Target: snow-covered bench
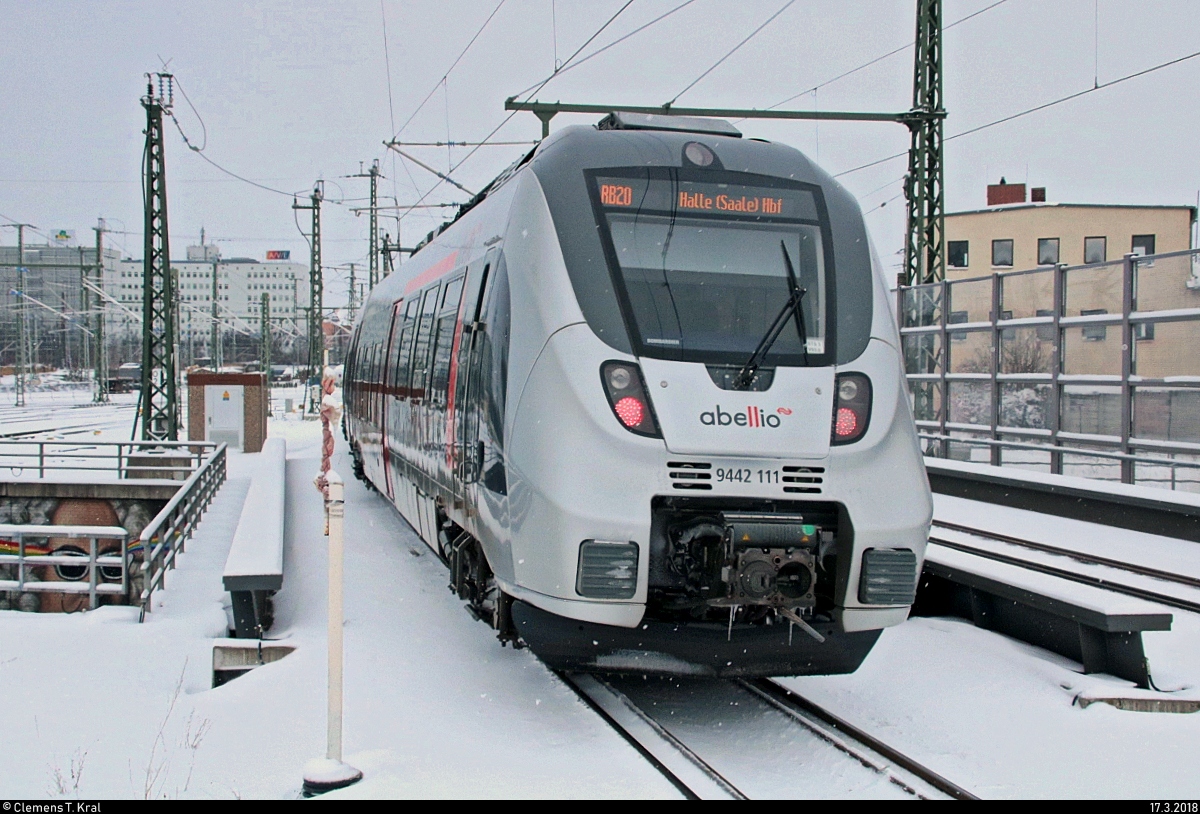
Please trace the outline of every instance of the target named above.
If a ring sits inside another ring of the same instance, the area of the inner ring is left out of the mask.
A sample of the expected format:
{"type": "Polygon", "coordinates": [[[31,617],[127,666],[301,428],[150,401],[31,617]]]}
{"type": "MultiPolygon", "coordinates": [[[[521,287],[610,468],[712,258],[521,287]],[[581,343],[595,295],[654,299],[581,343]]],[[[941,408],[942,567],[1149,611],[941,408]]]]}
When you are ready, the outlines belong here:
{"type": "Polygon", "coordinates": [[[1174,617],[1158,604],[933,544],[928,549],[913,615],[928,616],[956,616],[971,620],[977,627],[992,630],[1051,650],[1081,663],[1085,673],[1104,672],[1136,683],[1138,687],[1148,689],[1150,677],[1141,637],[1143,631],[1169,631],[1174,617]]]}
{"type": "Polygon", "coordinates": [[[282,587],[284,562],[285,476],[286,445],[283,438],[267,438],[260,453],[262,457],[247,494],[223,573],[223,587],[231,593],[235,630],[238,638],[260,638],[273,622],[272,594],[282,587]]]}

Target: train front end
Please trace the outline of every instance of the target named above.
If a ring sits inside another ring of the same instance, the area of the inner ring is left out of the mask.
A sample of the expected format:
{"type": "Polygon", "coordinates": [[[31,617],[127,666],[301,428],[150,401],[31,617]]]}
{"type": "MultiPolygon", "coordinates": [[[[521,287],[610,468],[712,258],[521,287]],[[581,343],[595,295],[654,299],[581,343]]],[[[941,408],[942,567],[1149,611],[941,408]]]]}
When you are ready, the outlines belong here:
{"type": "Polygon", "coordinates": [[[723,675],[819,674],[854,671],[885,627],[904,621],[914,598],[932,507],[907,395],[896,328],[857,204],[842,187],[792,148],[738,138],[724,123],[672,121],[670,130],[628,115],[611,117],[601,128],[572,128],[539,149],[510,224],[505,249],[514,294],[507,567],[498,568],[519,634],[544,660],[560,668],[624,672],[723,675]],[[529,245],[538,231],[551,237],[552,247],[529,245]]]}

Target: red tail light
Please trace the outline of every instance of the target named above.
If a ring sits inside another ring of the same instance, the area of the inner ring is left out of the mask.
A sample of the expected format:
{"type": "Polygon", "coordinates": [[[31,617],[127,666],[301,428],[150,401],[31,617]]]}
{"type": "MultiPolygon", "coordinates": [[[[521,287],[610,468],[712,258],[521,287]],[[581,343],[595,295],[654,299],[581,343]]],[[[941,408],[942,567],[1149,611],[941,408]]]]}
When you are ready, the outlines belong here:
{"type": "Polygon", "coordinates": [[[619,400],[614,406],[614,410],[621,421],[627,428],[635,428],[643,422],[646,412],[645,408],[641,401],[631,396],[627,396],[619,400]]]}
{"type": "Polygon", "coordinates": [[[851,443],[860,439],[865,433],[869,423],[871,407],[871,382],[865,375],[858,373],[842,373],[836,378],[831,443],[835,445],[851,443]]]}
{"type": "Polygon", "coordinates": [[[838,407],[834,428],[834,434],[836,438],[843,439],[854,435],[858,425],[857,417],[852,409],[845,407],[838,407]]]}
{"type": "Polygon", "coordinates": [[[614,414],[624,428],[636,434],[657,438],[661,437],[644,385],[639,366],[634,363],[610,361],[601,365],[601,376],[604,389],[614,414]]]}

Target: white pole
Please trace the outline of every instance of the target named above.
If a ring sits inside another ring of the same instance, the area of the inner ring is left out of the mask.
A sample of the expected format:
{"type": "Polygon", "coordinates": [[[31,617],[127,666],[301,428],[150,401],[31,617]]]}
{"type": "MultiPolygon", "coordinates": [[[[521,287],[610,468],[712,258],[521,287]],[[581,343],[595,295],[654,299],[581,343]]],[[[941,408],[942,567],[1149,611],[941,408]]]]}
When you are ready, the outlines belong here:
{"type": "Polygon", "coordinates": [[[361,771],[342,763],[343,672],[343,564],[344,542],[344,482],[334,470],[325,473],[328,490],[326,509],[329,542],[328,551],[328,680],[327,715],[327,750],[325,759],[311,761],[306,765],[304,775],[304,793],[310,796],[350,785],[363,778],[361,771]]]}
{"type": "Polygon", "coordinates": [[[328,721],[327,758],[340,763],[342,756],[343,644],[343,573],[344,483],[332,469],[328,474],[329,494],[328,508],[329,528],[328,601],[328,721]]]}

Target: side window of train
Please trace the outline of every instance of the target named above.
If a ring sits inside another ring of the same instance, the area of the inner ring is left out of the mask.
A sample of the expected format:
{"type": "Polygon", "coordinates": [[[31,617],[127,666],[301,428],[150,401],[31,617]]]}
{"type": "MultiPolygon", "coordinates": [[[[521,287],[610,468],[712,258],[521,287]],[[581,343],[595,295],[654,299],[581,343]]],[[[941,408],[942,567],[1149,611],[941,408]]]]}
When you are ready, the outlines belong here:
{"type": "Polygon", "coordinates": [[[486,326],[490,356],[485,362],[490,375],[483,380],[486,392],[488,433],[498,446],[503,446],[504,419],[508,370],[508,362],[511,320],[510,295],[505,262],[502,255],[496,268],[484,319],[486,326]]]}
{"type": "Polygon", "coordinates": [[[386,354],[386,345],[381,342],[375,346],[375,357],[374,362],[375,374],[374,379],[376,387],[373,399],[376,425],[383,427],[385,396],[384,381],[386,354]]]}
{"type": "Polygon", "coordinates": [[[377,426],[380,422],[379,405],[380,400],[379,395],[381,386],[379,358],[380,354],[380,345],[374,343],[371,348],[371,360],[370,365],[372,386],[372,390],[369,397],[370,403],[369,413],[371,422],[377,426]]]}
{"type": "Polygon", "coordinates": [[[373,421],[372,404],[372,391],[371,386],[373,382],[372,369],[372,363],[373,345],[367,344],[361,350],[361,367],[364,383],[361,409],[365,420],[369,422],[373,421]]]}
{"type": "Polygon", "coordinates": [[[389,336],[389,348],[385,363],[386,395],[399,396],[398,388],[402,386],[399,374],[399,361],[401,354],[401,343],[403,324],[403,315],[404,307],[402,303],[397,303],[394,307],[393,316],[389,336]]]}
{"type": "Polygon", "coordinates": [[[464,276],[460,275],[445,285],[437,322],[430,389],[430,402],[443,407],[447,402],[447,392],[453,339],[464,280],[464,276]]]}
{"type": "Polygon", "coordinates": [[[410,363],[414,337],[414,329],[419,301],[417,297],[411,297],[404,306],[401,324],[398,355],[395,361],[395,379],[399,397],[403,399],[409,398],[410,394],[408,383],[411,368],[410,363]]]}
{"type": "Polygon", "coordinates": [[[425,397],[425,390],[428,381],[429,359],[437,299],[440,292],[437,285],[424,292],[416,336],[412,366],[411,387],[412,398],[421,399],[425,397]]]}

